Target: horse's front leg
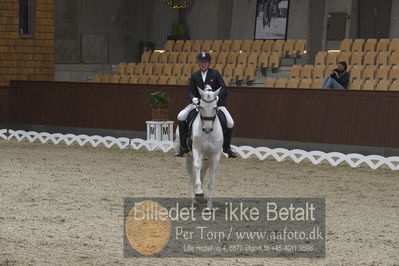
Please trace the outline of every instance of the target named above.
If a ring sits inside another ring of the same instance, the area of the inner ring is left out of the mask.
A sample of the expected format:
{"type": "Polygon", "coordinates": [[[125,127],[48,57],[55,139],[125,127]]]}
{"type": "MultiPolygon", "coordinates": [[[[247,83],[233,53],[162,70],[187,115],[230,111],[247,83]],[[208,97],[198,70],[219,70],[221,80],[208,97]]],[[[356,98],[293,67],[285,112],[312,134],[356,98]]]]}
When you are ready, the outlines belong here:
{"type": "Polygon", "coordinates": [[[195,175],[194,190],[196,196],[199,195],[203,195],[201,180],[201,173],[202,159],[202,154],[195,148],[194,147],[192,152],[193,156],[194,174],[195,175]]]}
{"type": "Polygon", "coordinates": [[[216,173],[218,169],[220,161],[220,153],[216,153],[210,160],[209,173],[210,171],[210,173],[208,181],[208,193],[207,208],[210,212],[212,209],[213,199],[215,194],[216,182],[216,173]]]}
{"type": "Polygon", "coordinates": [[[191,154],[187,153],[185,157],[185,162],[186,170],[188,174],[188,183],[189,187],[190,195],[194,201],[195,195],[194,188],[195,180],[195,176],[193,170],[193,158],[191,154]]]}

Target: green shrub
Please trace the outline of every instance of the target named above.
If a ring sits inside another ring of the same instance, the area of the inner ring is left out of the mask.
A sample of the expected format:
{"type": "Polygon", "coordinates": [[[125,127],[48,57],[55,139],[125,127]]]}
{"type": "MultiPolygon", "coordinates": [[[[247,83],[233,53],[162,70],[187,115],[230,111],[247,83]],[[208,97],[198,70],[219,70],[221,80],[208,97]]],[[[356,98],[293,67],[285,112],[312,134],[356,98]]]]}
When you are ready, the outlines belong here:
{"type": "Polygon", "coordinates": [[[182,36],[186,35],[186,28],[185,23],[181,20],[179,20],[172,23],[172,36],[182,36]]]}
{"type": "Polygon", "coordinates": [[[150,94],[148,98],[146,99],[145,104],[151,107],[158,105],[163,106],[168,106],[170,103],[170,97],[167,93],[159,91],[158,91],[150,94]]]}

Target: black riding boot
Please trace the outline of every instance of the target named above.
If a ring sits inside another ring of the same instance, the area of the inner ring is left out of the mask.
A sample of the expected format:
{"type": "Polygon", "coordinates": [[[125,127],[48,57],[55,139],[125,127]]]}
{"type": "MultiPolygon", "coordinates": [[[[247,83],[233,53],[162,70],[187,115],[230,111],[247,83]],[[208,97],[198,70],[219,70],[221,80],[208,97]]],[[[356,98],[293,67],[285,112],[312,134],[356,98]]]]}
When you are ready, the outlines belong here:
{"type": "Polygon", "coordinates": [[[223,152],[226,153],[227,153],[229,158],[237,158],[237,156],[233,150],[232,150],[230,146],[232,135],[232,129],[228,128],[226,128],[225,132],[224,130],[224,135],[223,152]]]}
{"type": "Polygon", "coordinates": [[[186,153],[190,151],[187,144],[187,136],[188,126],[186,121],[179,121],[179,133],[180,143],[180,147],[179,151],[174,155],[177,157],[184,157],[184,153],[186,153]]]}

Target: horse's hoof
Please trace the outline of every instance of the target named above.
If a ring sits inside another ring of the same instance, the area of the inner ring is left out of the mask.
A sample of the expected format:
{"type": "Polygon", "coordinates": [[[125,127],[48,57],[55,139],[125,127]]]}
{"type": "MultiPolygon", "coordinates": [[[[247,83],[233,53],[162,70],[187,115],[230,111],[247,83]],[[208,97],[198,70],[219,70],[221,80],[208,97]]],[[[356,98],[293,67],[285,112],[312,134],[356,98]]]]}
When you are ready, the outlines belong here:
{"type": "Polygon", "coordinates": [[[201,183],[198,184],[195,184],[194,187],[194,192],[195,196],[200,196],[201,198],[201,194],[203,198],[203,191],[201,187],[201,183]]]}
{"type": "Polygon", "coordinates": [[[204,208],[203,212],[206,213],[212,213],[212,209],[208,207],[207,207],[205,208],[204,208]]]}
{"type": "Polygon", "coordinates": [[[204,193],[200,193],[202,194],[195,194],[195,199],[198,200],[203,201],[204,199],[204,193]]]}
{"type": "Polygon", "coordinates": [[[205,202],[204,193],[200,193],[202,194],[195,194],[195,199],[196,203],[201,204],[199,203],[203,203],[205,202]]]}

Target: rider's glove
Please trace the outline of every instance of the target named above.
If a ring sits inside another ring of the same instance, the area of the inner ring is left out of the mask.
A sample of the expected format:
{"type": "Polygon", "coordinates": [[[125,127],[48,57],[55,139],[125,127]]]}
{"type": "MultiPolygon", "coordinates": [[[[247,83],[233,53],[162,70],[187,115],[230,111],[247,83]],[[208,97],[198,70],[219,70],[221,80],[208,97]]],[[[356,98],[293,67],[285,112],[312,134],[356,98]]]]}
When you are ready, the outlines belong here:
{"type": "Polygon", "coordinates": [[[193,98],[192,99],[192,103],[197,105],[199,103],[199,99],[195,97],[193,98]]]}

